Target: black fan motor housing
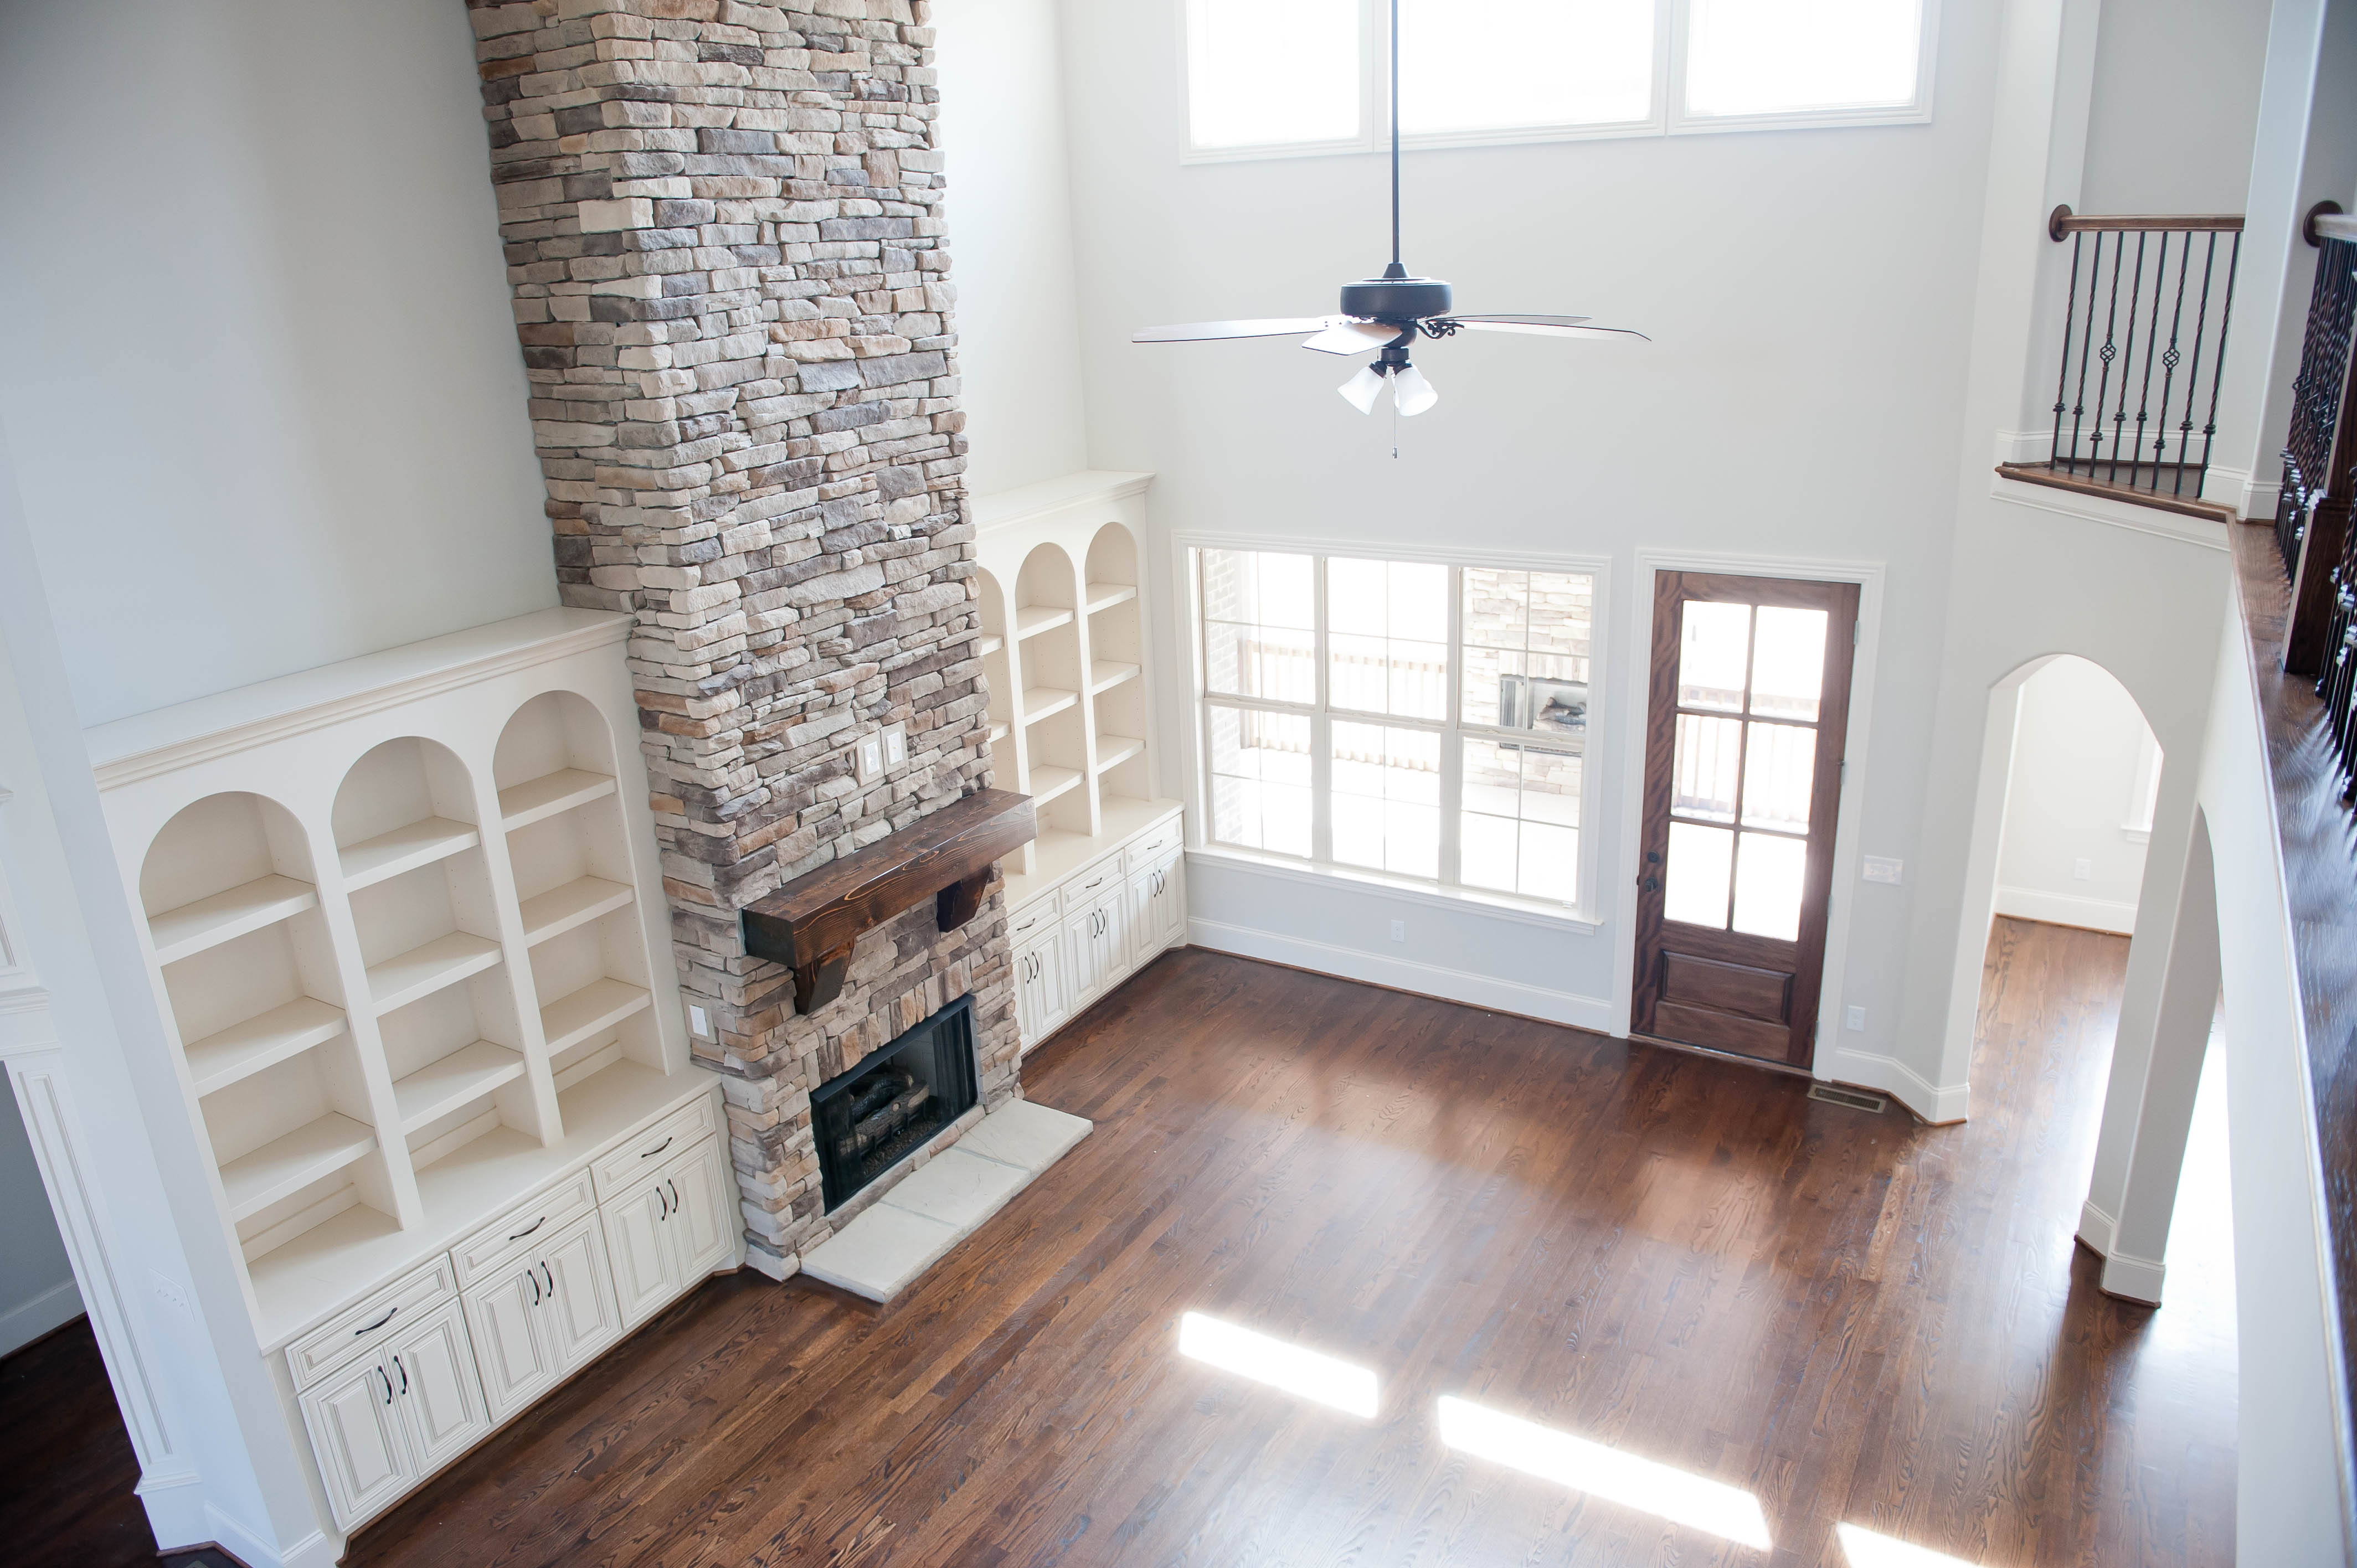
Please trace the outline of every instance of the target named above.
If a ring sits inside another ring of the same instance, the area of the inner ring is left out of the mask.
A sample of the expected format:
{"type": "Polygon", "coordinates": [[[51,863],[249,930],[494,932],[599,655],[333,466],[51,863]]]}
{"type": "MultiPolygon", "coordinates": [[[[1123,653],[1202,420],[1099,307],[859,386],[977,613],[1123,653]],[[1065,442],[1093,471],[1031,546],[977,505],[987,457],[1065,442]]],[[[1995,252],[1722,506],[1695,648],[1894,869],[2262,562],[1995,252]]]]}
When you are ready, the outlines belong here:
{"type": "Polygon", "coordinates": [[[1424,277],[1405,276],[1367,279],[1345,285],[1340,291],[1340,308],[1343,315],[1378,321],[1406,323],[1447,314],[1452,307],[1452,290],[1446,281],[1424,277]]]}

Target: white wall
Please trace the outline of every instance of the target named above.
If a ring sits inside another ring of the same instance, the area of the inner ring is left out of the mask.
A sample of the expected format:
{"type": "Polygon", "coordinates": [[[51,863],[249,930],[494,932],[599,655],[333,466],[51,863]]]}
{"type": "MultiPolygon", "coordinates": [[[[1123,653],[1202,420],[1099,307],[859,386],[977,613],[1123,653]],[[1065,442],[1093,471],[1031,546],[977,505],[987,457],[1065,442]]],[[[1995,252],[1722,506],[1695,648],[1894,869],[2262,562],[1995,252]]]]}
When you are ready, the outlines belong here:
{"type": "Polygon", "coordinates": [[[957,313],[962,387],[970,446],[968,484],[974,495],[990,494],[1088,467],[1056,0],[936,0],[934,10],[957,313]]]}
{"type": "Polygon", "coordinates": [[[0,1108],[0,1355],[5,1355],[80,1315],[83,1311],[65,1249],[54,1220],[12,1091],[0,1108]]]}
{"type": "MultiPolygon", "coordinates": [[[[1638,547],[1878,564],[1889,569],[1881,680],[1852,829],[1864,851],[1909,859],[1916,843],[1940,628],[1994,62],[1995,15],[1986,7],[1943,6],[1936,118],[1930,125],[1617,140],[1410,152],[1405,169],[1407,264],[1452,281],[1464,309],[1575,311],[1653,335],[1634,347],[1469,335],[1417,351],[1443,401],[1401,428],[1401,459],[1389,457],[1389,417],[1362,418],[1334,394],[1352,366],[1281,340],[1136,347],[1128,335],[1149,323],[1331,311],[1339,285],[1380,270],[1387,255],[1386,164],[1377,156],[1182,165],[1175,3],[1065,7],[1075,220],[1093,465],[1155,471],[1149,532],[1160,549],[1178,530],[1578,554],[1613,561],[1605,635],[1615,674],[1591,737],[1591,814],[1603,931],[1556,930],[1540,944],[1488,915],[1389,908],[1380,893],[1278,889],[1264,873],[1189,869],[1199,940],[1242,946],[1237,931],[1324,941],[1372,964],[1395,961],[1388,918],[1430,926],[1426,950],[1483,993],[1501,983],[1542,990],[1520,1010],[1624,1028],[1617,902],[1626,874],[1620,765],[1639,721],[1637,646],[1651,585],[1638,582],[1638,547]]],[[[1909,890],[1844,886],[1858,911],[1842,955],[1875,1039],[1894,1037],[1909,890]]],[[[1186,686],[1169,680],[1159,720],[1166,792],[1182,784],[1186,686]]],[[[1185,669],[1177,618],[1157,603],[1154,628],[1164,670],[1185,669]]]]}
{"type": "Polygon", "coordinates": [[[69,5],[0,0],[0,403],[82,722],[93,723],[555,603],[555,583],[500,255],[469,28],[456,0],[102,0],[69,5]]]}
{"type": "Polygon", "coordinates": [[[2221,4],[2214,0],[2111,0],[2101,11],[2080,211],[2108,214],[2242,212],[2246,199],[2268,29],[2269,5],[2256,3],[2221,4]]]}
{"type": "Polygon", "coordinates": [[[2083,659],[2065,656],[2042,666],[2022,684],[2000,848],[1996,907],[1997,913],[2125,934],[2133,933],[2149,833],[2143,787],[2158,748],[2133,698],[2104,669],[2083,659]],[[2076,874],[2080,860],[2089,862],[2085,879],[2076,874]]]}

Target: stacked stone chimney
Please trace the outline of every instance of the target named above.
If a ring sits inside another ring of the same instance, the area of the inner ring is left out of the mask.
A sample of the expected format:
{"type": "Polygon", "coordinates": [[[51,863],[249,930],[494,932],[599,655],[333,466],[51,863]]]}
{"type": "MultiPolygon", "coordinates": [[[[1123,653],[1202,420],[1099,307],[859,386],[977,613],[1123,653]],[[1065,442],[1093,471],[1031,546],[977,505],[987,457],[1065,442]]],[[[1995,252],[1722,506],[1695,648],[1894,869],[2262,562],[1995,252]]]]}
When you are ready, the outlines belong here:
{"type": "Polygon", "coordinates": [[[822,1217],[808,1091],[960,994],[974,993],[985,1108],[1017,1093],[1011,973],[999,894],[961,931],[937,933],[931,899],[861,940],[842,995],[807,1018],[794,1015],[790,972],[744,957],[737,910],[787,881],[894,831],[989,779],[972,527],[961,518],[964,457],[926,0],[812,0],[804,10],[714,0],[471,0],[491,162],[564,603],[635,614],[630,650],[683,989],[714,1021],[698,1056],[724,1075],[752,1261],[777,1274],[846,1216],[822,1217]],[[907,765],[863,785],[850,764],[854,737],[898,720],[909,728],[907,765]]]}

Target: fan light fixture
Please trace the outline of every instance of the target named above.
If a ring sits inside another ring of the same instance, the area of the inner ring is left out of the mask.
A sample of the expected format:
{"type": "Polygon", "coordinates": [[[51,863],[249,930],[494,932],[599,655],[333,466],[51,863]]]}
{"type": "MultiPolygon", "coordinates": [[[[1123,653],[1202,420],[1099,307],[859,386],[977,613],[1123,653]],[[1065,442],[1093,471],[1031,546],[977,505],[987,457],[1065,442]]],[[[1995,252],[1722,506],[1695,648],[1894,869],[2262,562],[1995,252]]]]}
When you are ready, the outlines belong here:
{"type": "Polygon", "coordinates": [[[1133,336],[1140,344],[1303,335],[1303,347],[1326,353],[1354,355],[1374,349],[1378,354],[1338,390],[1359,412],[1371,414],[1388,383],[1398,416],[1412,416],[1432,408],[1440,394],[1408,356],[1418,335],[1437,341],[1464,329],[1624,341],[1648,339],[1639,331],[1590,326],[1586,317],[1542,315],[1467,315],[1454,312],[1452,291],[1447,281],[1409,274],[1400,257],[1399,0],[1390,0],[1391,181],[1392,260],[1380,276],[1344,285],[1340,290],[1340,314],[1320,317],[1214,321],[1146,328],[1133,336]]]}

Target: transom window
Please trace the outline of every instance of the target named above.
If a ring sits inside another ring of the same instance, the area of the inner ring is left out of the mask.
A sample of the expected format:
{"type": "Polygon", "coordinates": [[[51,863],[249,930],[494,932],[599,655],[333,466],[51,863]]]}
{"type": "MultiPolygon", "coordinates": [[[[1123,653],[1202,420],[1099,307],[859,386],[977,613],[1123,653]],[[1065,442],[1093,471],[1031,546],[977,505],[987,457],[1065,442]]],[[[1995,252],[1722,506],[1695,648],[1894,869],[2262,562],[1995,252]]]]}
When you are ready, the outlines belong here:
{"type": "Polygon", "coordinates": [[[1596,585],[1594,574],[1203,547],[1191,552],[1200,609],[1199,680],[1205,834],[1211,843],[1329,866],[1565,906],[1579,902],[1584,767],[1592,724],[1591,664],[1596,585]]]}
{"type": "MultiPolygon", "coordinates": [[[[1937,0],[1401,0],[1402,138],[1417,145],[1692,133],[1778,126],[1910,123],[1930,118],[1937,0]]],[[[1189,157],[1213,158],[1372,149],[1388,135],[1386,0],[1186,0],[1189,157]]]]}

